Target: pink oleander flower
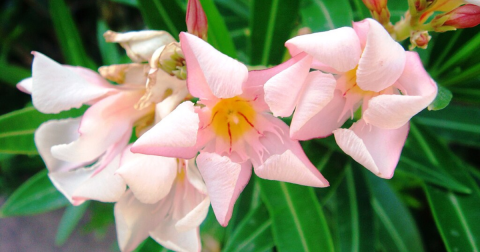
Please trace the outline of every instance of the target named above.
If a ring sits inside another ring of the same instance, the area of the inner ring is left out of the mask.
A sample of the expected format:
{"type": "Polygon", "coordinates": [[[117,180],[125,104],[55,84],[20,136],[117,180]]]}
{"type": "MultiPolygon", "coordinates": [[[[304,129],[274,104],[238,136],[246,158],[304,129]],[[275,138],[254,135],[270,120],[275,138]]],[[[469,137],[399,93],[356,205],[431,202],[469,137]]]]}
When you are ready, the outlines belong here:
{"type": "Polygon", "coordinates": [[[398,43],[394,41],[381,25],[373,19],[353,23],[353,28],[345,27],[329,31],[295,37],[285,43],[296,63],[265,83],[265,99],[275,116],[289,117],[296,106],[291,125],[290,134],[292,138],[303,140],[327,136],[333,133],[338,144],[347,154],[378,176],[385,178],[392,177],[408,132],[410,118],[428,106],[436,96],[437,86],[424,69],[418,55],[413,52],[406,52],[398,43]],[[362,118],[349,129],[339,129],[350,116],[361,107],[362,118]],[[310,70],[311,68],[335,74],[335,80],[332,75],[310,70]]]}
{"type": "Polygon", "coordinates": [[[188,32],[199,37],[200,38],[206,40],[208,28],[208,23],[206,15],[199,0],[188,0],[187,8],[186,21],[188,32]]]}
{"type": "Polygon", "coordinates": [[[204,179],[214,212],[220,224],[226,226],[230,220],[234,204],[239,195],[248,182],[252,172],[252,164],[256,174],[261,178],[284,181],[308,186],[325,187],[329,184],[307,158],[298,142],[288,138],[288,126],[280,120],[272,116],[263,98],[263,84],[270,78],[295,62],[294,60],[267,70],[248,72],[246,66],[216,50],[206,42],[191,34],[181,32],[180,40],[187,67],[187,84],[190,94],[200,99],[195,106],[192,102],[183,102],[171,113],[136,141],[130,150],[140,153],[189,159],[195,157],[200,150],[196,162],[201,174],[204,179]]]}
{"type": "MultiPolygon", "coordinates": [[[[163,99],[167,93],[172,95],[180,102],[187,94],[186,83],[161,71],[157,71],[156,82],[146,88],[148,73],[143,70],[145,66],[134,64],[127,67],[119,65],[113,67],[121,66],[122,70],[116,72],[118,85],[112,85],[98,74],[88,69],[80,67],[64,66],[59,64],[40,53],[35,52],[32,68],[32,78],[27,79],[18,84],[19,89],[32,94],[33,106],[42,113],[56,113],[85,105],[91,105],[81,118],[48,121],[40,126],[35,135],[35,140],[39,153],[43,159],[49,171],[49,176],[53,183],[74,205],[78,205],[89,199],[111,202],[118,200],[125,191],[125,182],[114,172],[119,166],[120,159],[119,155],[126,147],[132,134],[133,127],[137,127],[137,134],[152,126],[155,116],[155,104],[163,99]]],[[[147,52],[142,48],[143,56],[147,52]]],[[[152,50],[149,55],[154,55],[152,50]]]]}
{"type": "Polygon", "coordinates": [[[134,249],[145,239],[150,236],[164,247],[176,251],[200,251],[201,247],[199,227],[207,215],[210,203],[206,188],[193,159],[187,160],[131,153],[127,147],[121,159],[121,166],[117,172],[127,183],[129,189],[118,201],[115,205],[115,217],[119,246],[122,251],[130,251],[134,249]]]}

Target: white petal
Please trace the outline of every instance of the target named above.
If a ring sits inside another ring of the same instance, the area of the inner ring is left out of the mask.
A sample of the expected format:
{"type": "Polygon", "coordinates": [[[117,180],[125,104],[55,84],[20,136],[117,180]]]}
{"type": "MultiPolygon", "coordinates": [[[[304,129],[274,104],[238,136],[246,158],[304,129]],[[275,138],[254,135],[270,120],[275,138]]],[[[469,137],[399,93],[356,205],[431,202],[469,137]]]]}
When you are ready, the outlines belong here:
{"type": "Polygon", "coordinates": [[[33,81],[31,77],[24,79],[19,82],[16,86],[17,88],[18,89],[23,92],[29,94],[33,93],[32,92],[33,86],[32,88],[33,82],[33,81]]]}

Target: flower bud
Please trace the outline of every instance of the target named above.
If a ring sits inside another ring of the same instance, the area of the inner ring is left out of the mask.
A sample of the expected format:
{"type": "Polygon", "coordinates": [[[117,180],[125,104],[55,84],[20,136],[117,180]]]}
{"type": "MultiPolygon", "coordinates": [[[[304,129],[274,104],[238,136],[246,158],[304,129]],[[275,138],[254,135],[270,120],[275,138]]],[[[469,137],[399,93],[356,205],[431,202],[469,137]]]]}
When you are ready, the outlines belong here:
{"type": "Polygon", "coordinates": [[[438,32],[442,32],[450,30],[454,30],[460,28],[468,28],[473,27],[480,24],[480,7],[472,4],[466,4],[455,9],[449,12],[444,14],[438,15],[432,20],[431,24],[434,29],[438,32]]]}
{"type": "Polygon", "coordinates": [[[208,25],[207,18],[199,0],[189,0],[187,6],[186,21],[188,32],[201,38],[206,40],[207,35],[208,25]]]}
{"type": "Polygon", "coordinates": [[[394,29],[390,21],[390,13],[387,6],[387,0],[362,0],[365,5],[370,11],[372,17],[384,26],[386,30],[390,33],[394,32],[394,29]]]}
{"type": "Polygon", "coordinates": [[[387,0],[362,0],[365,5],[371,12],[375,12],[379,13],[383,11],[381,10],[387,7],[387,0]]]}
{"type": "Polygon", "coordinates": [[[429,31],[419,31],[415,32],[412,32],[411,36],[410,37],[410,43],[411,41],[410,50],[411,50],[416,47],[423,48],[421,49],[426,49],[431,38],[431,37],[428,32],[429,31]]]}

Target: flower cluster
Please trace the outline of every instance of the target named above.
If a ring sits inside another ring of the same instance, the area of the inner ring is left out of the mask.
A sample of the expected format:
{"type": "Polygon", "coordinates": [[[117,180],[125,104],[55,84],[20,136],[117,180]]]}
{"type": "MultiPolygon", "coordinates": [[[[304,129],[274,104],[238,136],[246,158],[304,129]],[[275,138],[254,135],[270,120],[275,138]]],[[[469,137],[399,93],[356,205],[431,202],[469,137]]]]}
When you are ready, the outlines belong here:
{"type": "Polygon", "coordinates": [[[192,33],[181,32],[179,44],[167,32],[151,31],[120,33],[106,32],[106,41],[120,43],[134,63],[101,67],[98,73],[81,67],[63,66],[38,52],[34,53],[32,76],[18,85],[22,91],[31,93],[34,106],[43,113],[55,113],[84,105],[89,105],[83,117],[45,122],[35,133],[36,145],[49,171],[49,177],[57,188],[76,206],[90,199],[115,203],[115,214],[119,244],[122,251],[131,251],[148,235],[167,248],[180,251],[199,251],[201,246],[198,228],[206,216],[210,202],[219,224],[228,225],[236,201],[252,175],[252,171],[261,178],[317,187],[327,187],[329,183],[308,159],[298,141],[323,137],[333,134],[340,148],[355,160],[380,177],[392,177],[409,129],[409,119],[430,104],[436,96],[437,86],[425,71],[416,52],[406,52],[376,20],[369,19],[336,30],[299,36],[285,42],[292,58],[277,66],[263,70],[249,71],[245,65],[219,52],[201,38],[206,36],[206,16],[190,13],[186,18],[192,33]],[[340,127],[349,119],[359,112],[361,116],[348,130],[340,127]],[[290,117],[295,109],[290,127],[277,117],[290,117]]]}

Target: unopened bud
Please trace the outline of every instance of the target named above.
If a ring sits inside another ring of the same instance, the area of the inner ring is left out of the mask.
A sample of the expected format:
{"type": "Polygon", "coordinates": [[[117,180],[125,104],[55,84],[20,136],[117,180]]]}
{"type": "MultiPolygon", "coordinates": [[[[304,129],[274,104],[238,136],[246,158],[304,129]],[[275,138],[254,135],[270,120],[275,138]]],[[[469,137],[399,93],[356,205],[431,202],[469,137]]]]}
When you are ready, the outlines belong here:
{"type": "Polygon", "coordinates": [[[365,5],[370,11],[371,14],[373,18],[383,25],[386,30],[390,33],[394,32],[394,28],[390,21],[390,14],[389,10],[387,6],[387,0],[362,0],[365,5]]]}
{"type": "Polygon", "coordinates": [[[467,4],[459,7],[449,12],[444,14],[438,15],[432,20],[431,24],[435,31],[440,32],[462,28],[468,28],[476,26],[480,23],[480,7],[476,5],[471,4],[467,4]]]}
{"type": "Polygon", "coordinates": [[[162,50],[160,54],[156,55],[154,62],[156,62],[157,66],[172,76],[176,76],[178,79],[185,80],[186,78],[186,71],[185,58],[181,49],[179,43],[175,42],[168,45],[162,50]]]}
{"type": "Polygon", "coordinates": [[[365,5],[371,12],[375,12],[380,13],[382,10],[383,9],[387,7],[387,0],[362,0],[365,5]]]}
{"type": "Polygon", "coordinates": [[[411,44],[409,49],[411,50],[417,47],[424,49],[426,49],[431,38],[431,37],[428,32],[429,31],[416,31],[418,32],[413,32],[410,37],[410,40],[411,44]]]}
{"type": "Polygon", "coordinates": [[[186,21],[188,32],[201,38],[206,40],[207,35],[208,25],[207,18],[199,0],[188,0],[187,10],[186,17],[186,21]]]}

